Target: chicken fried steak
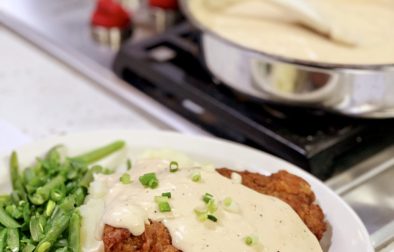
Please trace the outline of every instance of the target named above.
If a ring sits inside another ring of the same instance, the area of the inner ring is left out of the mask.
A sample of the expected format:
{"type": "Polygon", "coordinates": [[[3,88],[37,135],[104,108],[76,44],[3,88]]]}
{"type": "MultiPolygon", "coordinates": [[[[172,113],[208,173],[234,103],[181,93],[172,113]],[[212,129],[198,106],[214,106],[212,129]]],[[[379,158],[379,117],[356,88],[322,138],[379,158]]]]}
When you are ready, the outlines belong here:
{"type": "MultiPolygon", "coordinates": [[[[315,202],[315,196],[309,184],[301,178],[284,171],[280,171],[270,176],[265,176],[258,173],[245,171],[241,172],[237,172],[242,178],[242,184],[260,193],[276,197],[284,201],[293,208],[315,236],[320,240],[326,229],[326,224],[324,220],[324,215],[321,209],[315,202]]],[[[152,222],[145,226],[145,232],[139,236],[134,236],[126,229],[120,228],[116,228],[106,225],[104,229],[103,239],[105,252],[181,252],[172,245],[171,237],[167,229],[162,223],[156,222],[152,222]]],[[[221,168],[216,170],[222,175],[229,178],[234,171],[226,168],[221,168]]]]}

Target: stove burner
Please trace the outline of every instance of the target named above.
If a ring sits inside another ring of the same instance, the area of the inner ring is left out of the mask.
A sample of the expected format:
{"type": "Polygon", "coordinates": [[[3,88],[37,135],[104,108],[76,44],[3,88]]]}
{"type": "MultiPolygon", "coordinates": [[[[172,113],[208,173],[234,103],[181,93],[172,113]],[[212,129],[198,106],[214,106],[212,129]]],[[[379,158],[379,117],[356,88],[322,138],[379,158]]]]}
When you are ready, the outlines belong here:
{"type": "Polygon", "coordinates": [[[216,80],[208,71],[201,62],[199,50],[199,33],[188,24],[184,23],[163,34],[136,44],[130,43],[123,46],[118,54],[114,64],[114,70],[120,77],[168,107],[214,134],[218,136],[242,143],[261,149],[283,158],[301,167],[322,179],[328,178],[336,171],[344,169],[381,149],[389,144],[394,138],[394,120],[368,121],[348,118],[318,110],[280,106],[259,101],[239,93],[216,80]]]}

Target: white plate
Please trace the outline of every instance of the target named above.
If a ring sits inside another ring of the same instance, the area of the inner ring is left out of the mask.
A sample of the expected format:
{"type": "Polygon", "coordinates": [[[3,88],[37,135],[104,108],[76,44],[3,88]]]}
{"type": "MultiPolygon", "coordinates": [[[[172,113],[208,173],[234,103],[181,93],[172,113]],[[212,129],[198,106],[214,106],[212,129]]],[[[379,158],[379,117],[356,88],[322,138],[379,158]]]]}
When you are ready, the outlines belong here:
{"type": "MultiPolygon", "coordinates": [[[[123,155],[134,155],[148,149],[165,148],[180,151],[199,161],[207,161],[219,167],[224,166],[234,169],[255,171],[265,174],[272,173],[284,168],[291,173],[302,177],[310,183],[325,214],[328,221],[332,227],[332,234],[330,252],[369,252],[373,251],[366,229],[356,214],[342,199],[316,178],[287,162],[270,155],[254,149],[226,141],[209,138],[186,136],[175,133],[163,132],[128,131],[103,131],[55,137],[26,146],[18,150],[20,161],[23,167],[34,161],[35,157],[41,155],[55,145],[60,143],[69,147],[69,155],[74,155],[110,142],[117,139],[124,139],[129,146],[123,155]]],[[[5,179],[0,185],[0,191],[7,190],[10,186],[8,179],[8,169],[2,168],[0,172],[0,178],[5,179]]],[[[0,167],[8,167],[8,157],[1,157],[0,167]]],[[[115,157],[108,162],[114,162],[115,157]]]]}

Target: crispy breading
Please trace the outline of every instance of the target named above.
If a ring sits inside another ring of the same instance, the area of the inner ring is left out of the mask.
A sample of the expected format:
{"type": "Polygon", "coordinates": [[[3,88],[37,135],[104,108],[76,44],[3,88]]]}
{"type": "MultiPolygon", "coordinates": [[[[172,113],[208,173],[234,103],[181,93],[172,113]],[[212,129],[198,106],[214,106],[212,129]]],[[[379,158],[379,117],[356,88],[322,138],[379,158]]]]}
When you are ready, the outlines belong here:
{"type": "Polygon", "coordinates": [[[132,235],[127,229],[119,228],[115,228],[105,224],[103,238],[105,252],[181,252],[173,246],[172,247],[171,237],[166,227],[162,223],[156,222],[152,222],[149,224],[145,225],[145,231],[142,235],[138,236],[132,235]]]}
{"type": "MultiPolygon", "coordinates": [[[[293,208],[308,227],[320,241],[327,227],[322,210],[315,202],[315,196],[309,184],[303,179],[286,171],[282,170],[269,176],[265,176],[258,173],[247,172],[249,171],[236,172],[242,176],[242,184],[260,193],[276,197],[286,202],[293,208]]],[[[217,169],[217,171],[224,176],[230,178],[232,173],[236,171],[225,168],[217,169]]]]}
{"type": "MultiPolygon", "coordinates": [[[[284,171],[280,171],[270,176],[266,176],[256,173],[246,171],[242,172],[236,172],[242,176],[242,184],[260,193],[276,197],[284,201],[290,205],[320,241],[326,229],[326,224],[324,220],[324,215],[321,209],[315,202],[315,196],[309,184],[301,178],[284,171]]],[[[152,222],[145,226],[145,232],[139,236],[132,235],[127,229],[119,228],[115,228],[108,225],[105,225],[103,239],[105,252],[182,252],[173,246],[172,247],[171,237],[167,229],[162,223],[156,222],[152,222]]],[[[229,178],[234,171],[226,168],[221,168],[216,170],[222,175],[229,178]]]]}

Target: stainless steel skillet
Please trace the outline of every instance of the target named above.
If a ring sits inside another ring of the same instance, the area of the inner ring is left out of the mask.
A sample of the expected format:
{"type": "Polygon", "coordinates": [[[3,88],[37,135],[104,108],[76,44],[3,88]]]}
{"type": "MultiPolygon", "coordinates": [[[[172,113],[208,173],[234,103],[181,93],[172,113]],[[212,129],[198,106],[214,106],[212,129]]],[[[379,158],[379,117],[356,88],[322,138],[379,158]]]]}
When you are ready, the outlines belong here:
{"type": "Polygon", "coordinates": [[[240,45],[233,41],[224,38],[208,27],[198,22],[189,8],[189,2],[194,0],[180,0],[183,12],[193,24],[202,31],[201,47],[206,66],[216,78],[233,88],[241,92],[259,99],[280,104],[303,106],[327,110],[354,117],[369,118],[394,118],[394,64],[380,65],[349,65],[318,63],[279,56],[262,51],[257,51],[240,45]],[[291,88],[284,91],[278,82],[288,82],[284,85],[291,88]],[[293,78],[286,78],[289,74],[293,78]]]}

